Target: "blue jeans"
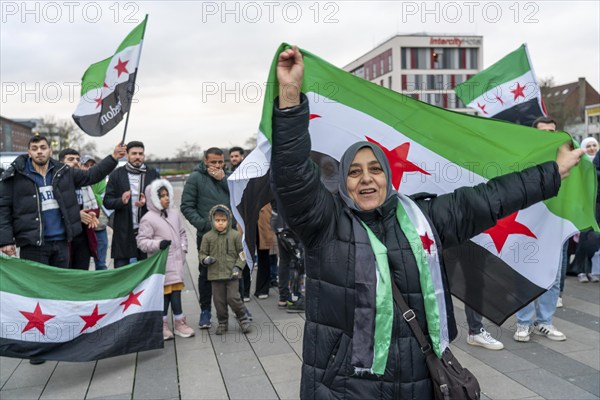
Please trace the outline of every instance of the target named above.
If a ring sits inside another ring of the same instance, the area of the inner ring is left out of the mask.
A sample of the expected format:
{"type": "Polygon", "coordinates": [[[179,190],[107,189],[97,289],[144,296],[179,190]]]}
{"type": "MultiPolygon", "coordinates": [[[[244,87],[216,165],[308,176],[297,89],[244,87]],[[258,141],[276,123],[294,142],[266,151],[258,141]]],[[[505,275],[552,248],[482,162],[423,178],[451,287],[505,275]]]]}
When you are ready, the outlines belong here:
{"type": "Polygon", "coordinates": [[[105,230],[95,231],[98,243],[97,246],[97,257],[94,258],[95,264],[95,270],[107,270],[106,262],[106,258],[108,246],[108,240],[107,229],[103,229],[105,230]]]}
{"type": "Polygon", "coordinates": [[[560,292],[559,296],[564,290],[564,283],[565,281],[568,264],[568,239],[563,246],[561,265],[560,287],[560,292]]]}
{"type": "Polygon", "coordinates": [[[540,324],[552,324],[553,316],[555,312],[560,290],[560,284],[562,273],[562,268],[559,267],[552,287],[533,302],[529,304],[517,312],[516,315],[517,321],[519,325],[525,325],[529,326],[533,325],[534,321],[540,324]],[[537,314],[537,319],[535,318],[537,314]]]}

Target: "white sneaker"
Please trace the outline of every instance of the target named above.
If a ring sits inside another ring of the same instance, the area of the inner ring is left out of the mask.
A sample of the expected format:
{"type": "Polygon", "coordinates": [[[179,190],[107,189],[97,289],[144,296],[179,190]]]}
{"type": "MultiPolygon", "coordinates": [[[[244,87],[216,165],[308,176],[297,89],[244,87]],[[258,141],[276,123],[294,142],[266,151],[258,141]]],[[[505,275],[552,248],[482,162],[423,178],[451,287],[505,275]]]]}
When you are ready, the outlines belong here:
{"type": "Polygon", "coordinates": [[[589,281],[590,282],[596,283],[600,281],[599,277],[597,275],[587,274],[589,281]]]}
{"type": "Polygon", "coordinates": [[[535,324],[534,334],[545,336],[549,339],[555,341],[565,341],[566,337],[563,333],[557,330],[553,325],[541,324],[535,324]]]}
{"type": "Polygon", "coordinates": [[[471,345],[483,347],[490,350],[500,350],[504,348],[504,344],[495,339],[483,328],[481,328],[480,333],[475,335],[468,335],[467,339],[467,343],[471,345]]]}
{"type": "Polygon", "coordinates": [[[582,283],[588,283],[589,281],[587,275],[584,273],[579,273],[577,276],[579,282],[582,283]]]}
{"type": "Polygon", "coordinates": [[[563,302],[562,297],[558,297],[557,302],[557,303],[556,307],[558,308],[562,308],[563,306],[563,302]]]}
{"type": "Polygon", "coordinates": [[[517,324],[517,329],[513,337],[514,341],[524,342],[528,342],[530,339],[530,335],[533,329],[532,326],[527,325],[523,325],[517,324]]]}

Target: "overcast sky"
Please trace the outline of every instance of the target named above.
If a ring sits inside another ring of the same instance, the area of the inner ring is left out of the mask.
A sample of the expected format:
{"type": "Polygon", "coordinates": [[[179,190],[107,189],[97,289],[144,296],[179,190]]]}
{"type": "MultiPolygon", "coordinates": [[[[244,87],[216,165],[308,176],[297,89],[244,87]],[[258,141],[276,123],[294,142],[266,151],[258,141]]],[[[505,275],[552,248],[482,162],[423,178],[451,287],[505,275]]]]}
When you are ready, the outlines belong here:
{"type": "MultiPolygon", "coordinates": [[[[170,156],[185,142],[199,144],[202,148],[241,145],[258,130],[262,97],[255,88],[264,87],[271,58],[281,42],[295,43],[341,68],[393,35],[423,32],[438,34],[483,35],[484,68],[527,42],[538,79],[552,76],[557,84],[570,83],[584,76],[596,90],[600,89],[600,1],[427,2],[417,1],[373,2],[369,1],[291,2],[276,1],[240,2],[147,1],[131,2],[90,2],[76,1],[40,2],[2,1],[2,22],[0,26],[0,77],[2,85],[1,115],[8,118],[35,118],[51,116],[69,120],[79,100],[79,79],[89,65],[112,55],[127,33],[149,13],[149,18],[137,81],[139,88],[129,122],[128,139],[144,140],[148,154],[170,156]]],[[[107,152],[122,137],[123,122],[104,137],[88,139],[97,142],[100,152],[107,152]]]]}

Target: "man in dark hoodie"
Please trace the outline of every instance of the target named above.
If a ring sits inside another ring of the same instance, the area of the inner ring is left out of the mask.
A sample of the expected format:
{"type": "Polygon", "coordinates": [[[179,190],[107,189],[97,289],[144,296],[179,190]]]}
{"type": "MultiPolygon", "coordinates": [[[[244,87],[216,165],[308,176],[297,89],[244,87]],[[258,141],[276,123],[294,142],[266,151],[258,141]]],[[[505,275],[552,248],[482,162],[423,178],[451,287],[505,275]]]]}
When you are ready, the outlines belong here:
{"type": "MultiPolygon", "coordinates": [[[[199,250],[204,234],[211,230],[212,226],[209,216],[210,209],[218,204],[229,204],[230,200],[227,179],[228,175],[224,169],[224,155],[221,149],[213,147],[205,151],[204,159],[190,175],[185,184],[182,195],[181,212],[185,217],[197,230],[197,246],[199,250]]],[[[205,329],[210,328],[212,291],[211,282],[207,280],[207,268],[200,267],[199,272],[198,284],[201,310],[199,326],[205,329]]]]}

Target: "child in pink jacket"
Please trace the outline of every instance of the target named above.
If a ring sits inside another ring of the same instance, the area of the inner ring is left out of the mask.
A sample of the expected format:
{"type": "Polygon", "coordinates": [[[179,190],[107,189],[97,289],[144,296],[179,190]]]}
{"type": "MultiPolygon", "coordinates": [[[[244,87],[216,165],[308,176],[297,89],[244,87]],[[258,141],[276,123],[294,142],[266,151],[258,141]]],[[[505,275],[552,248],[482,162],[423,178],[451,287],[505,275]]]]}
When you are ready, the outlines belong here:
{"type": "Polygon", "coordinates": [[[173,187],[167,180],[157,179],[147,186],[145,193],[148,211],[140,221],[137,242],[138,248],[149,255],[166,248],[170,245],[165,274],[164,291],[163,334],[164,340],[173,339],[173,333],[170,329],[167,319],[169,304],[171,304],[174,320],[174,334],[185,338],[194,336],[194,330],[188,326],[182,310],[181,291],[184,287],[183,278],[185,259],[188,245],[184,222],[177,210],[172,207],[174,194],[173,187]]]}

